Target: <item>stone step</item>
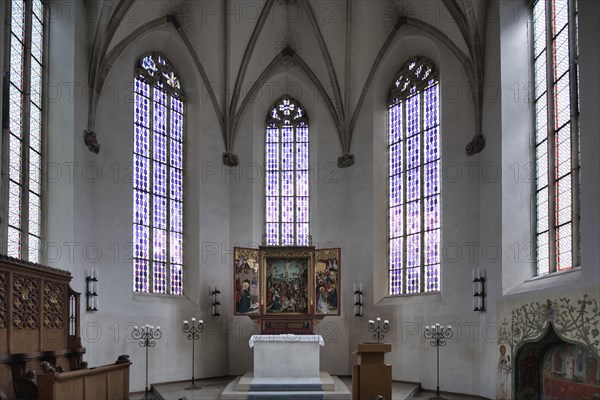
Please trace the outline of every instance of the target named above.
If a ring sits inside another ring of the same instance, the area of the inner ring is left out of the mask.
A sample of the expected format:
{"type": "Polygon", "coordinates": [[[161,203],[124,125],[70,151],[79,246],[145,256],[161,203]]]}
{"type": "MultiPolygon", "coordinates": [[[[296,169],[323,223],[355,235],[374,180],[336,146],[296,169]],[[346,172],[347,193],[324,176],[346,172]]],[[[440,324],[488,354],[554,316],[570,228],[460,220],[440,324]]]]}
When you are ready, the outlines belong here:
{"type": "Polygon", "coordinates": [[[252,373],[248,373],[241,377],[236,388],[237,391],[259,391],[264,389],[270,391],[274,390],[295,391],[324,391],[326,392],[335,391],[335,382],[329,373],[322,371],[318,378],[298,378],[294,377],[278,378],[255,378],[252,373]]]}
{"type": "Polygon", "coordinates": [[[284,384],[250,384],[249,392],[270,392],[275,391],[298,392],[323,392],[322,384],[300,383],[286,383],[284,384]]]}
{"type": "Polygon", "coordinates": [[[266,391],[268,392],[248,392],[247,397],[248,400],[315,400],[324,400],[324,392],[308,391],[304,392],[294,391],[286,391],[272,392],[266,391]]]}
{"type": "Polygon", "coordinates": [[[324,371],[319,378],[286,378],[284,383],[280,378],[255,378],[249,373],[230,382],[221,394],[221,400],[288,400],[350,400],[351,396],[350,392],[344,383],[338,377],[332,377],[324,371]],[[299,389],[302,385],[310,384],[317,385],[319,381],[323,387],[323,381],[326,381],[329,390],[313,391],[294,391],[289,388],[299,389]],[[278,391],[271,390],[265,391],[250,391],[251,387],[251,382],[263,386],[261,387],[277,388],[281,389],[278,391]]]}

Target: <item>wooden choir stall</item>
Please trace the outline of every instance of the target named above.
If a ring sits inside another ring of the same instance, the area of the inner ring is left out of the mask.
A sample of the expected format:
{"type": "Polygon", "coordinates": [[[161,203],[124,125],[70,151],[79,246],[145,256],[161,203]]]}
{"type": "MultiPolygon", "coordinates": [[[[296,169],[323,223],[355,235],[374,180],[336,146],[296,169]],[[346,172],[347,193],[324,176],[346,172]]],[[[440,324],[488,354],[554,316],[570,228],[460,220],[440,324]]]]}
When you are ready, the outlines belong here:
{"type": "Polygon", "coordinates": [[[129,358],[122,355],[115,364],[106,366],[88,369],[82,357],[86,350],[81,346],[80,329],[80,295],[69,287],[72,277],[70,272],[24,261],[0,255],[0,399],[80,400],[93,399],[129,399],[129,358]]]}

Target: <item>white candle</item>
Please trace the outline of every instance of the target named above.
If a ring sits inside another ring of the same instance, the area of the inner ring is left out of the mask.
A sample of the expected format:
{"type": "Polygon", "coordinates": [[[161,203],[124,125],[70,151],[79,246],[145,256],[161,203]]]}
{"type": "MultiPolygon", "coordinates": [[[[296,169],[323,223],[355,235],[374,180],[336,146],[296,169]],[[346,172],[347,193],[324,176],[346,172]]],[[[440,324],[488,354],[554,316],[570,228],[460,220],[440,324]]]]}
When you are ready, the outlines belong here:
{"type": "Polygon", "coordinates": [[[389,320],[384,320],[384,324],[389,324],[389,320]]]}
{"type": "Polygon", "coordinates": [[[435,326],[438,327],[441,325],[438,323],[436,323],[435,326]]]}
{"type": "Polygon", "coordinates": [[[375,319],[379,322],[382,320],[380,319],[382,318],[378,317],[375,319]]]}
{"type": "Polygon", "coordinates": [[[134,330],[138,331],[136,330],[138,330],[138,326],[136,324],[134,327],[134,330]]]}
{"type": "Polygon", "coordinates": [[[449,325],[447,325],[447,329],[450,330],[451,328],[451,326],[449,325]]]}
{"type": "Polygon", "coordinates": [[[157,326],[157,330],[160,330],[160,326],[157,326]]]}
{"type": "Polygon", "coordinates": [[[184,319],[183,324],[187,325],[189,323],[187,322],[189,321],[185,320],[184,319]]]}
{"type": "Polygon", "coordinates": [[[203,324],[203,320],[199,320],[199,324],[203,324]]]}
{"type": "Polygon", "coordinates": [[[154,326],[152,325],[149,326],[150,329],[154,329],[154,326]]]}
{"type": "Polygon", "coordinates": [[[192,320],[193,323],[195,320],[196,320],[194,316],[191,320],[192,320]]]}
{"type": "Polygon", "coordinates": [[[367,321],[370,323],[368,324],[374,324],[374,321],[372,320],[367,321]]]}
{"type": "Polygon", "coordinates": [[[147,328],[151,325],[148,324],[146,324],[145,327],[147,328]]]}

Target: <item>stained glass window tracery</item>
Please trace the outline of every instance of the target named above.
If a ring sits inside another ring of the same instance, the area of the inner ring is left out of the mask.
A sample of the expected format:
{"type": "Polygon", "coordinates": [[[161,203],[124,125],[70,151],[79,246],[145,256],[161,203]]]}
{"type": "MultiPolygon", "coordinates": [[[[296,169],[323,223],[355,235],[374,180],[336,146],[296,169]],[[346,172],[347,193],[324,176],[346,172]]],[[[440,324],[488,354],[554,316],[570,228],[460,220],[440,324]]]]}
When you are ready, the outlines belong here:
{"type": "Polygon", "coordinates": [[[183,160],[184,116],[185,98],[177,75],[168,61],[162,54],[154,52],[141,57],[135,72],[134,114],[133,207],[133,292],[183,295],[183,160]]]}
{"type": "Polygon", "coordinates": [[[303,107],[295,100],[288,96],[284,96],[273,105],[267,117],[266,125],[265,156],[266,173],[265,196],[265,233],[267,245],[291,245],[306,246],[310,244],[309,223],[309,142],[308,119],[303,107]]]}
{"type": "Polygon", "coordinates": [[[39,263],[42,237],[42,126],[44,53],[45,18],[43,1],[39,0],[12,0],[1,5],[8,10],[10,30],[9,38],[6,42],[8,47],[7,55],[10,61],[8,86],[3,89],[8,91],[8,106],[9,116],[7,138],[8,149],[3,153],[9,160],[4,166],[4,183],[8,189],[4,194],[8,196],[7,218],[2,218],[2,236],[6,238],[2,243],[2,251],[10,256],[39,263]]]}
{"type": "Polygon", "coordinates": [[[422,57],[414,57],[403,66],[390,90],[388,98],[388,242],[389,272],[389,295],[401,295],[440,291],[440,242],[441,212],[440,191],[441,187],[440,174],[439,80],[438,71],[430,60],[422,57]]]}
{"type": "Polygon", "coordinates": [[[533,57],[535,104],[535,149],[536,171],[536,228],[537,274],[541,275],[570,269],[579,264],[579,226],[578,203],[579,181],[578,101],[577,40],[577,2],[573,0],[539,0],[533,3],[533,39],[532,43],[533,57]]]}

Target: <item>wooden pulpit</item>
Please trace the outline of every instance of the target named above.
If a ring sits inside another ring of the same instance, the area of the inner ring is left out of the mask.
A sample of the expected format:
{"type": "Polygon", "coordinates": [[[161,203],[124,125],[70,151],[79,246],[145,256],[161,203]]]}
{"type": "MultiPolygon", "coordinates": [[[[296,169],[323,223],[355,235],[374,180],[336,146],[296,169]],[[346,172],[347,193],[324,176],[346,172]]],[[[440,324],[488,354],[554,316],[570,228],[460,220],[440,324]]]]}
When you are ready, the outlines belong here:
{"type": "Polygon", "coordinates": [[[352,376],[352,400],[375,400],[381,395],[386,400],[392,400],[392,370],[391,365],[385,365],[385,353],[391,352],[391,344],[364,343],[358,345],[357,351],[353,353],[358,356],[357,364],[353,365],[352,376]]]}

